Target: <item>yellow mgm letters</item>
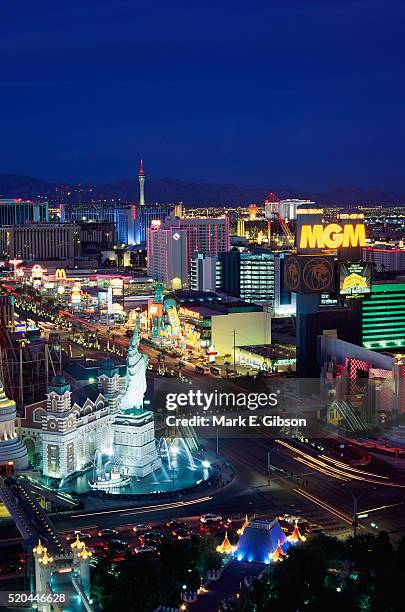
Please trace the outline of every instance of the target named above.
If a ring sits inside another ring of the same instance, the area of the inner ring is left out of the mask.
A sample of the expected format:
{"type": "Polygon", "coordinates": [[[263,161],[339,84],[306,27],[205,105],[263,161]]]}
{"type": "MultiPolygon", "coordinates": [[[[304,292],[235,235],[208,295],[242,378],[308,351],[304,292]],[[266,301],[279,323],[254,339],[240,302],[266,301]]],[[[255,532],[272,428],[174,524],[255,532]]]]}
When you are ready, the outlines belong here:
{"type": "Polygon", "coordinates": [[[365,224],[346,224],[342,226],[334,223],[326,226],[318,225],[303,225],[301,231],[299,248],[304,249],[308,248],[315,249],[337,249],[341,247],[347,247],[366,246],[365,224]]]}

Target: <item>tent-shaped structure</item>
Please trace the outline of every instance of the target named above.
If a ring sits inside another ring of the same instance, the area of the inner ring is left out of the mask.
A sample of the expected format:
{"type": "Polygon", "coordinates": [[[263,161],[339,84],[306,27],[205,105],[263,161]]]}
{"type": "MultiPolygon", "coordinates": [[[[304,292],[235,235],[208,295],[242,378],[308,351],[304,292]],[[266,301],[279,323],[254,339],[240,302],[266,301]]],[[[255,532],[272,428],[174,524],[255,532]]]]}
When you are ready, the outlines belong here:
{"type": "Polygon", "coordinates": [[[298,523],[296,523],[295,526],[293,533],[288,537],[288,540],[293,543],[296,543],[300,541],[305,541],[306,539],[300,532],[298,527],[298,523]]]}
{"type": "Polygon", "coordinates": [[[226,531],[225,536],[223,542],[218,546],[217,547],[217,551],[223,554],[230,554],[234,551],[235,547],[231,545],[231,544],[228,537],[228,533],[226,531]]]}
{"type": "Polygon", "coordinates": [[[240,537],[234,554],[237,559],[264,563],[268,563],[279,545],[283,551],[288,547],[287,538],[277,519],[272,521],[260,520],[254,520],[250,522],[240,537]]]}
{"type": "Polygon", "coordinates": [[[279,542],[275,551],[272,556],[272,560],[275,561],[280,561],[284,558],[285,554],[283,551],[279,542]]]}

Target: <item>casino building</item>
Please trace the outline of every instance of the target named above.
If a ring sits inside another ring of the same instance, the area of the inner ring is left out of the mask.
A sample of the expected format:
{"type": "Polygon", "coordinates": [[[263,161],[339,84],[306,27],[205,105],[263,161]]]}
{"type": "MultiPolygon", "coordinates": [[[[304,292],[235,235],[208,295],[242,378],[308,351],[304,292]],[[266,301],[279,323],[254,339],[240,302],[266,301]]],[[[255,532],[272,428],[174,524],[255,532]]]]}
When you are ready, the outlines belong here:
{"type": "Polygon", "coordinates": [[[392,283],[373,283],[371,294],[365,297],[362,306],[362,345],[366,348],[376,350],[383,350],[390,349],[396,352],[402,352],[405,348],[405,283],[392,283]]]}
{"type": "MultiPolygon", "coordinates": [[[[347,299],[359,297],[354,294],[354,286],[350,290],[350,296],[344,295],[340,287],[340,276],[343,265],[347,271],[353,263],[359,263],[360,272],[361,250],[366,244],[364,215],[341,215],[336,223],[324,224],[323,209],[300,207],[297,210],[297,255],[286,256],[284,270],[285,288],[296,294],[297,366],[297,373],[300,378],[318,378],[320,373],[318,358],[319,346],[319,337],[326,333],[337,338],[360,346],[362,342],[361,331],[361,316],[362,308],[361,299],[347,299]],[[322,303],[322,296],[325,292],[335,297],[334,303],[327,305],[322,303]]],[[[361,277],[361,296],[370,291],[370,279],[361,277]]]]}
{"type": "Polygon", "coordinates": [[[26,406],[24,417],[20,418],[18,424],[18,433],[27,448],[30,461],[41,469],[44,475],[56,478],[65,478],[80,470],[94,460],[96,449],[108,451],[112,447],[113,435],[112,423],[118,411],[118,403],[121,391],[120,382],[121,378],[118,368],[111,360],[107,359],[98,367],[96,385],[89,385],[74,392],[78,396],[73,399],[71,384],[62,376],[55,376],[48,387],[45,400],[26,406]]]}
{"type": "Polygon", "coordinates": [[[9,399],[5,393],[2,381],[0,381],[0,472],[12,473],[16,470],[24,469],[28,467],[28,460],[26,448],[18,436],[15,425],[16,410],[16,406],[15,402],[9,399]]]}

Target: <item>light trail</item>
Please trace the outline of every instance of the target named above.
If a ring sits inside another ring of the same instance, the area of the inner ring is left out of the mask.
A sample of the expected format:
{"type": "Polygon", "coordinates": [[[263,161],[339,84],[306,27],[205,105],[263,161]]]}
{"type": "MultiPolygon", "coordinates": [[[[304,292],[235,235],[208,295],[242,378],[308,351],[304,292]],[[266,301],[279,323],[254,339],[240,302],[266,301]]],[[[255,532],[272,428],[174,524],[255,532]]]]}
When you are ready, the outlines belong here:
{"type": "MultiPolygon", "coordinates": [[[[147,511],[153,509],[164,510],[179,508],[184,507],[182,506],[197,504],[212,500],[214,496],[208,496],[200,498],[194,500],[175,502],[169,502],[165,504],[145,506],[140,507],[136,508],[137,512],[139,510],[147,511]]],[[[120,508],[120,509],[109,510],[90,513],[84,513],[71,516],[71,518],[81,518],[85,517],[103,515],[107,514],[120,513],[124,515],[128,512],[130,513],[136,509],[134,508],[128,508],[124,509],[120,508]]]]}
{"type": "Polygon", "coordinates": [[[403,505],[404,502],[399,502],[395,503],[381,506],[375,508],[363,510],[358,512],[357,514],[359,515],[363,514],[367,514],[381,510],[401,505],[403,505]]]}
{"type": "MultiPolygon", "coordinates": [[[[338,478],[337,474],[344,477],[344,478],[383,486],[387,486],[397,488],[405,488],[405,485],[403,485],[391,482],[384,482],[359,476],[349,471],[348,466],[342,464],[345,466],[344,470],[333,467],[334,472],[329,471],[329,475],[338,478]]],[[[304,464],[319,472],[324,473],[322,470],[331,470],[332,466],[308,454],[281,440],[276,439],[276,442],[294,452],[297,453],[306,459],[307,463],[304,464]]],[[[300,458],[292,457],[294,459],[303,463],[305,462],[300,458]]],[[[370,473],[359,471],[362,474],[368,475],[370,473]]]]}
{"type": "MultiPolygon", "coordinates": [[[[96,524],[94,525],[86,525],[86,527],[85,528],[89,530],[90,529],[98,529],[98,525],[96,524]]],[[[71,531],[71,529],[64,529],[59,533],[62,533],[62,535],[67,534],[69,534],[71,531]]]]}
{"type": "Polygon", "coordinates": [[[331,514],[335,516],[347,524],[352,525],[352,518],[338,509],[328,504],[321,499],[314,496],[301,489],[297,488],[294,491],[313,503],[324,509],[331,514]]]}
{"type": "Polygon", "coordinates": [[[372,473],[354,468],[342,462],[338,461],[335,459],[328,457],[324,455],[318,455],[325,460],[337,465],[338,466],[346,469],[347,470],[361,474],[383,479],[388,479],[388,476],[379,475],[374,473],[372,473]]]}
{"type": "Polygon", "coordinates": [[[296,459],[295,460],[309,467],[311,467],[318,472],[323,473],[328,476],[330,476],[336,479],[342,480],[346,482],[350,481],[350,478],[346,478],[335,473],[331,471],[313,465],[313,464],[306,460],[297,456],[292,458],[296,459]]]}

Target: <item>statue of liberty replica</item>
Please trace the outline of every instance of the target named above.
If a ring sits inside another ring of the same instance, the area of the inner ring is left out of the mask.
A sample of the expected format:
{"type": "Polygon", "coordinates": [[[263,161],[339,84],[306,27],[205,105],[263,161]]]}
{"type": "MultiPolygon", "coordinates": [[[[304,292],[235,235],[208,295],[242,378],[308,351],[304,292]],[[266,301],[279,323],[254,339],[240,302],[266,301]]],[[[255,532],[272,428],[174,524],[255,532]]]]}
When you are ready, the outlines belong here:
{"type": "Polygon", "coordinates": [[[143,405],[144,395],[147,389],[146,374],[148,359],[139,349],[140,333],[140,322],[138,317],[130,343],[127,358],[127,368],[125,389],[119,403],[119,411],[113,424],[114,434],[114,457],[121,459],[122,473],[125,476],[143,477],[161,467],[161,461],[157,452],[155,440],[154,417],[153,412],[144,410],[143,405]]]}

